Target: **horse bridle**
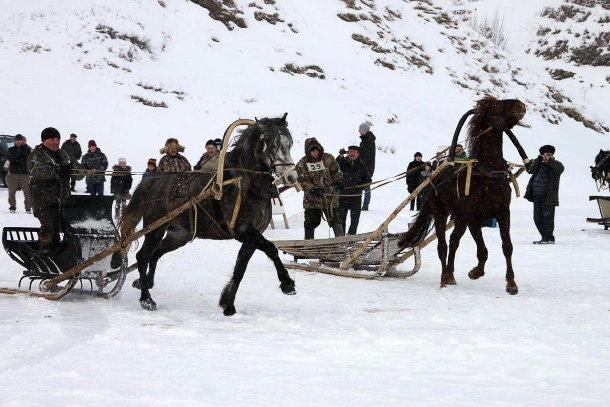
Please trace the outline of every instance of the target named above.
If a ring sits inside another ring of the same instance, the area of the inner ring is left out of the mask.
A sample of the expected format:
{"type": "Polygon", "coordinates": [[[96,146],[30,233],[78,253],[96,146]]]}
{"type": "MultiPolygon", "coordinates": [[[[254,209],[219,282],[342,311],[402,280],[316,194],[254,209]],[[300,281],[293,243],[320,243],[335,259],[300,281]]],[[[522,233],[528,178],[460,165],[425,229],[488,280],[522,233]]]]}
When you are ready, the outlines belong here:
{"type": "Polygon", "coordinates": [[[281,138],[282,134],[272,135],[268,137],[273,137],[274,141],[271,145],[276,148],[269,149],[265,140],[266,136],[264,132],[262,132],[259,141],[262,140],[264,144],[262,152],[266,154],[270,162],[269,169],[270,173],[275,174],[276,178],[274,184],[278,182],[282,179],[287,172],[292,171],[295,166],[295,163],[291,163],[277,162],[281,160],[276,152],[278,148],[279,142],[276,146],[275,139],[281,138]],[[282,172],[277,171],[277,167],[289,167],[282,172]]]}

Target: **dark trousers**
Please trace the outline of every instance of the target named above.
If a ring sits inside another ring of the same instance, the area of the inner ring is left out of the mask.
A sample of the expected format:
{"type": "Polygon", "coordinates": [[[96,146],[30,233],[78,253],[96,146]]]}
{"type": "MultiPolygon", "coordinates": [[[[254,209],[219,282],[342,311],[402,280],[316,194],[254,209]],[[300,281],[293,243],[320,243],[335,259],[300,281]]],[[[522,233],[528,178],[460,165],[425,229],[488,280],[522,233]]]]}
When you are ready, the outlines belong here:
{"type": "Polygon", "coordinates": [[[54,249],[54,246],[60,242],[60,231],[65,231],[67,227],[67,223],[64,217],[63,210],[57,205],[40,208],[35,208],[33,212],[35,217],[39,220],[41,225],[39,233],[39,251],[50,251],[54,249]]]}
{"type": "MultiPolygon", "coordinates": [[[[421,194],[417,195],[414,199],[410,201],[410,210],[413,211],[415,207],[416,208],[418,212],[421,208],[422,199],[421,194]]],[[[409,194],[413,193],[414,190],[420,185],[408,185],[408,190],[409,194]]]]}
{"type": "Polygon", "coordinates": [[[543,194],[533,194],[533,208],[534,206],[533,216],[535,225],[543,240],[551,241],[555,241],[555,238],[553,234],[554,230],[554,226],[555,206],[546,204],[547,197],[543,194]]]}
{"type": "Polygon", "coordinates": [[[74,177],[71,177],[71,190],[73,191],[75,190],[76,180],[74,177]]]}
{"type": "Polygon", "coordinates": [[[344,231],[347,230],[347,234],[354,235],[357,233],[362,204],[362,196],[357,196],[353,197],[339,197],[339,217],[344,231]],[[348,231],[346,228],[346,223],[348,210],[350,213],[350,226],[348,231]]]}
{"type": "Polygon", "coordinates": [[[304,229],[315,229],[320,225],[323,213],[326,218],[330,227],[341,224],[338,214],[338,208],[333,208],[330,214],[328,208],[322,209],[313,209],[305,209],[304,220],[304,229]]]}
{"type": "Polygon", "coordinates": [[[89,183],[88,186],[88,190],[91,196],[103,196],[104,194],[104,182],[99,182],[101,183],[89,183]]]}

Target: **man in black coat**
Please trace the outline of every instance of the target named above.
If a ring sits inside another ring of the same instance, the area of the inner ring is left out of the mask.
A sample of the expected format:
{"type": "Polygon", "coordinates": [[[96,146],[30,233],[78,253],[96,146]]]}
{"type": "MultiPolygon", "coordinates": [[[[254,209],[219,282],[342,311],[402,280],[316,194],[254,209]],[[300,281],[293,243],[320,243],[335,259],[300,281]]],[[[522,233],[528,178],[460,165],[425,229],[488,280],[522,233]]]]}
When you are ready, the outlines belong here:
{"type": "Polygon", "coordinates": [[[561,174],[565,171],[563,164],[554,158],[555,147],[550,145],[545,145],[539,148],[540,154],[537,159],[532,161],[533,164],[528,172],[533,175],[529,180],[524,198],[534,203],[534,222],[542,238],[538,241],[532,242],[535,244],[555,244],[555,238],[553,234],[554,230],[554,225],[555,207],[559,205],[558,193],[561,174]]]}
{"type": "MultiPolygon", "coordinates": [[[[423,168],[422,155],[419,151],[414,154],[414,160],[410,162],[407,168],[407,172],[406,181],[408,189],[410,195],[420,184],[421,180],[420,173],[423,168]],[[418,167],[422,167],[417,170],[418,167]]],[[[411,200],[410,205],[410,210],[413,211],[415,207],[415,203],[418,211],[421,209],[421,197],[419,196],[415,199],[411,200]]]]}
{"type": "Polygon", "coordinates": [[[369,170],[360,157],[360,148],[357,146],[349,146],[347,159],[344,155],[345,151],[342,149],[336,159],[343,174],[345,190],[340,191],[339,204],[339,217],[342,224],[343,230],[347,230],[346,225],[347,212],[350,211],[350,226],[347,234],[354,235],[357,233],[357,229],[361,212],[363,184],[367,184],[371,182],[371,178],[369,174],[369,170]]]}
{"type": "MultiPolygon", "coordinates": [[[[369,174],[372,180],[375,169],[376,151],[375,136],[370,130],[370,125],[365,122],[359,125],[359,131],[361,140],[360,145],[360,158],[367,167],[369,174]]],[[[370,185],[364,188],[365,193],[362,208],[363,211],[367,211],[370,203],[371,198],[370,185]]]]}
{"type": "MultiPolygon", "coordinates": [[[[69,154],[73,158],[77,161],[81,159],[82,154],[82,150],[80,145],[77,141],[77,134],[72,133],[69,139],[62,144],[61,149],[69,154]]],[[[71,192],[75,192],[76,179],[72,177],[71,182],[71,192]]]]}
{"type": "Polygon", "coordinates": [[[19,189],[23,191],[25,208],[27,213],[31,213],[31,207],[30,196],[28,187],[29,179],[29,172],[27,166],[28,156],[32,151],[31,147],[26,144],[25,137],[18,133],[14,138],[14,145],[8,149],[7,161],[10,161],[8,180],[8,195],[9,209],[12,214],[16,211],[16,193],[19,189]]]}

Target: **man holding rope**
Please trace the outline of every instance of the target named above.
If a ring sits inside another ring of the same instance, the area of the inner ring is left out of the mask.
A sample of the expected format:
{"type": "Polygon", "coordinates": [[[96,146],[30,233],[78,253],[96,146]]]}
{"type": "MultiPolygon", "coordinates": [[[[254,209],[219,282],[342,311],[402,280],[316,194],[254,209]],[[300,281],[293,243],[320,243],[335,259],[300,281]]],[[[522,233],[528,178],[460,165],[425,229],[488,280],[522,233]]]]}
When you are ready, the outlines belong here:
{"type": "Polygon", "coordinates": [[[304,191],[303,206],[305,210],[304,221],[305,239],[314,239],[315,229],[320,225],[323,214],[329,225],[333,230],[335,237],[343,236],[343,230],[338,214],[338,196],[336,192],[344,189],[343,176],[338,163],[332,155],[325,153],[323,148],[316,138],[307,138],[305,142],[305,156],[298,162],[296,169],[298,176],[298,180],[304,191]]]}
{"type": "Polygon", "coordinates": [[[371,182],[368,168],[360,158],[360,146],[348,146],[347,157],[344,157],[345,150],[341,149],[337,158],[342,173],[344,178],[345,190],[340,192],[339,203],[339,216],[344,232],[346,229],[347,212],[350,211],[350,227],[346,234],[355,235],[358,227],[362,204],[362,192],[365,186],[371,182]]]}

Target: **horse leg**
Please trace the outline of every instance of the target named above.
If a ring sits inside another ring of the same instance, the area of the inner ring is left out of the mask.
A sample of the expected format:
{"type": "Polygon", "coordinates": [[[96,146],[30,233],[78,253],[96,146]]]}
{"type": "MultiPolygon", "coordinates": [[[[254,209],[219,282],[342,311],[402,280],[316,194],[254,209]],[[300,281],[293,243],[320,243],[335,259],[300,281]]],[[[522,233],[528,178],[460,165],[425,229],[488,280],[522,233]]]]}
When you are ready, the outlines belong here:
{"type": "Polygon", "coordinates": [[[256,248],[253,243],[247,242],[243,242],[238,254],[232,278],[226,285],[223,290],[219,301],[219,305],[223,310],[223,315],[228,316],[234,315],[236,311],[234,304],[237,291],[245,273],[248,263],[256,248]]]}
{"type": "Polygon", "coordinates": [[[280,283],[280,288],[283,293],[287,295],[292,295],[296,294],[295,284],[294,280],[290,277],[288,272],[279,257],[279,253],[275,245],[270,241],[266,239],[261,235],[260,236],[261,240],[257,248],[266,254],[271,259],[275,266],[280,283]]]}
{"type": "Polygon", "coordinates": [[[454,231],[451,233],[449,241],[449,251],[447,261],[447,271],[443,279],[441,275],[441,287],[444,287],[446,285],[455,285],[456,281],[454,275],[454,267],[455,255],[459,247],[460,240],[466,230],[467,226],[466,222],[459,220],[461,219],[456,218],[455,221],[454,231]]]}
{"type": "MultiPolygon", "coordinates": [[[[441,266],[442,270],[441,275],[441,288],[446,286],[447,274],[447,248],[448,248],[446,240],[446,216],[441,217],[439,216],[435,216],[435,230],[437,237],[438,242],[437,247],[437,251],[439,259],[441,262],[441,266]]],[[[455,284],[455,280],[453,280],[453,284],[455,284]]]]}
{"type": "Polygon", "coordinates": [[[482,229],[480,225],[471,224],[469,227],[470,232],[476,244],[477,248],[477,253],[478,265],[471,270],[468,274],[469,278],[475,280],[485,275],[484,267],[486,262],[488,258],[488,251],[485,244],[482,234],[482,229]]]}
{"type": "Polygon", "coordinates": [[[170,226],[167,231],[166,235],[161,242],[158,248],[154,252],[149,262],[148,273],[148,288],[151,289],[154,287],[154,280],[157,264],[161,257],[168,253],[173,251],[185,245],[191,241],[192,235],[186,229],[170,226]]]}
{"type": "Polygon", "coordinates": [[[506,277],[507,284],[506,286],[506,290],[509,294],[514,295],[518,294],[518,287],[514,279],[514,273],[512,265],[512,259],[513,247],[510,235],[510,214],[504,215],[505,214],[496,217],[500,230],[500,234],[502,242],[502,248],[506,261],[507,266],[506,277]]]}
{"type": "Polygon", "coordinates": [[[141,292],[140,303],[143,309],[151,311],[156,311],[156,305],[151,296],[149,290],[149,284],[147,272],[148,265],[165,232],[165,228],[159,228],[150,232],[145,236],[145,240],[141,248],[136,255],[137,263],[138,261],[138,270],[140,275],[139,284],[141,292]]]}

